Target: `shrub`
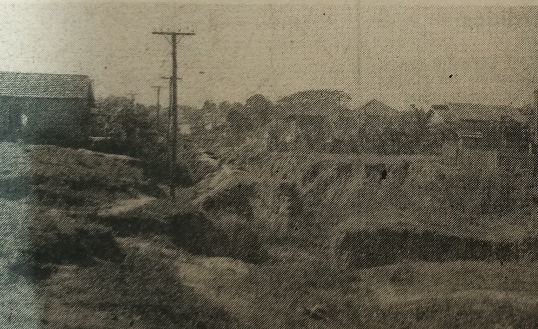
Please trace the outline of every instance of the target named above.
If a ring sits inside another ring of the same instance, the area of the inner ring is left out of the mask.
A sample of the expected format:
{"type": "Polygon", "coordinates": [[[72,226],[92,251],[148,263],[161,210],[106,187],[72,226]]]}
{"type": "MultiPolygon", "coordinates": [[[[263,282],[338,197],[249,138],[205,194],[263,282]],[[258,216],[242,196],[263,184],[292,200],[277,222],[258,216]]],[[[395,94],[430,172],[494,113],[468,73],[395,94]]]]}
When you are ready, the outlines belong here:
{"type": "Polygon", "coordinates": [[[403,262],[397,266],[392,273],[389,279],[390,282],[395,283],[401,284],[405,283],[409,284],[414,282],[416,274],[415,271],[414,267],[408,262],[403,262]]]}
{"type": "Polygon", "coordinates": [[[182,248],[194,254],[201,254],[209,256],[223,256],[227,254],[229,241],[225,233],[221,230],[215,227],[214,224],[201,213],[197,212],[189,212],[189,213],[173,215],[169,220],[167,233],[171,238],[173,243],[182,248]]]}
{"type": "Polygon", "coordinates": [[[99,225],[80,223],[68,218],[40,218],[35,226],[31,228],[31,249],[26,251],[32,261],[41,264],[49,263],[54,264],[71,264],[88,265],[93,263],[96,258],[109,261],[118,262],[122,260],[124,255],[111,232],[107,229],[99,225]]]}

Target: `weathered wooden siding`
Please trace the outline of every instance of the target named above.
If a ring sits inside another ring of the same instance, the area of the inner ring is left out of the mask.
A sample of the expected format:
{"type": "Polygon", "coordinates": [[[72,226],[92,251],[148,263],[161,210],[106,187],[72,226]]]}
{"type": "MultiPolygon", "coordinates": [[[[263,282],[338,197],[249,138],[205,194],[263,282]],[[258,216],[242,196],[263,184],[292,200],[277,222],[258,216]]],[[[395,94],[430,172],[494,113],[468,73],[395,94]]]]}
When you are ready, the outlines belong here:
{"type": "Polygon", "coordinates": [[[50,142],[56,140],[65,140],[65,142],[76,143],[84,141],[88,135],[87,125],[90,109],[90,104],[89,100],[83,99],[60,99],[40,98],[18,97],[10,97],[0,96],[0,137],[4,138],[20,138],[33,141],[42,142],[50,142]],[[27,119],[26,125],[22,125],[21,119],[21,115],[25,115],[27,119]],[[14,123],[19,127],[12,127],[14,123]],[[13,122],[17,120],[20,122],[13,122]]]}

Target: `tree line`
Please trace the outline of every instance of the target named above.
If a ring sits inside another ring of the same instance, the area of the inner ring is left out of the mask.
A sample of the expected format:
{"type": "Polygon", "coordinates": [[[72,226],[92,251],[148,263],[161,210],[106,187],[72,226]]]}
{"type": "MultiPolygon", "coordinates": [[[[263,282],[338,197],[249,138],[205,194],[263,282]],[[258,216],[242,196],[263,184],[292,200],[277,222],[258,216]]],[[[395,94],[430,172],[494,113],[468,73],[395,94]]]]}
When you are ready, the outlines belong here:
{"type": "MultiPolygon", "coordinates": [[[[210,140],[222,140],[226,135],[237,145],[241,144],[247,136],[266,139],[267,146],[270,150],[283,151],[300,148],[307,150],[325,152],[368,152],[386,154],[408,154],[436,152],[450,135],[450,131],[442,126],[434,126],[430,124],[431,113],[417,108],[401,112],[390,118],[365,116],[349,108],[346,102],[350,99],[349,94],[336,90],[308,90],[286,96],[274,102],[259,93],[248,98],[244,103],[223,101],[218,104],[208,99],[200,108],[180,106],[180,112],[183,119],[190,124],[193,136],[180,138],[180,148],[185,152],[191,151],[195,143],[200,143],[205,138],[210,140]]],[[[133,102],[125,97],[111,96],[97,101],[97,108],[90,122],[90,135],[106,138],[93,144],[95,149],[166,163],[168,120],[166,113],[161,114],[160,120],[156,119],[157,106],[147,106],[133,102]]],[[[155,171],[168,172],[155,164],[155,171]]]]}

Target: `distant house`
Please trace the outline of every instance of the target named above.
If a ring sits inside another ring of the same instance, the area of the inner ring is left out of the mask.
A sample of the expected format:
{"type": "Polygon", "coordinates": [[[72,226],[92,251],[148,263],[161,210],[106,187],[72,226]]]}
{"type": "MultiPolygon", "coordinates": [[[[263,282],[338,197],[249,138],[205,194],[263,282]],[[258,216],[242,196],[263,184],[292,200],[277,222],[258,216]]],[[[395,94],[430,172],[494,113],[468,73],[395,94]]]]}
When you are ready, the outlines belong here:
{"type": "Polygon", "coordinates": [[[431,109],[432,113],[430,120],[437,124],[443,124],[454,131],[465,143],[471,143],[477,147],[488,148],[510,147],[511,148],[524,147],[528,144],[527,135],[527,125],[528,119],[516,108],[509,106],[487,105],[468,103],[449,103],[442,105],[433,105],[431,109]]]}
{"type": "Polygon", "coordinates": [[[86,125],[91,109],[95,105],[92,84],[88,76],[82,75],[0,72],[0,139],[5,140],[25,139],[32,142],[74,144],[86,141],[88,137],[88,133],[86,125]]]}
{"type": "Polygon", "coordinates": [[[527,168],[535,166],[532,159],[528,158],[526,153],[531,142],[527,124],[528,120],[518,109],[510,106],[495,106],[467,103],[450,103],[432,106],[431,123],[444,125],[452,131],[454,137],[445,144],[443,153],[455,163],[478,168],[485,167],[492,169],[503,167],[514,167],[527,168]]]}
{"type": "Polygon", "coordinates": [[[372,121],[389,121],[398,115],[398,111],[391,107],[375,99],[372,99],[364,105],[358,109],[358,115],[362,118],[362,122],[367,120],[372,121]]]}
{"type": "Polygon", "coordinates": [[[284,113],[284,117],[289,116],[319,116],[323,117],[340,115],[344,112],[348,111],[348,105],[351,99],[351,98],[347,93],[336,90],[323,90],[311,90],[299,92],[282,98],[276,102],[277,113],[278,112],[284,113]]]}
{"type": "Polygon", "coordinates": [[[527,122],[527,118],[521,113],[520,109],[511,106],[501,105],[488,105],[469,103],[449,103],[441,105],[434,105],[430,108],[439,122],[450,123],[455,123],[472,122],[476,123],[481,122],[512,122],[520,124],[524,124],[527,122]]]}

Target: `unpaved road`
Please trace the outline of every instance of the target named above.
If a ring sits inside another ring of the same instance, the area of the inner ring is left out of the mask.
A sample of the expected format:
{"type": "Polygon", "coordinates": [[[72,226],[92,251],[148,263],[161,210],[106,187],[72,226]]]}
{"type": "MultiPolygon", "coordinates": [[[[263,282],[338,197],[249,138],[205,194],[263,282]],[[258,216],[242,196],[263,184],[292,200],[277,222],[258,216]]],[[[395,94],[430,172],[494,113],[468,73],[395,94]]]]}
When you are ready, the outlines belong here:
{"type": "Polygon", "coordinates": [[[137,198],[120,200],[105,208],[100,211],[99,214],[101,216],[116,216],[123,213],[139,208],[156,199],[154,197],[144,196],[144,195],[137,198]]]}
{"type": "Polygon", "coordinates": [[[250,320],[253,315],[253,310],[254,301],[250,300],[249,296],[242,294],[238,288],[244,276],[248,274],[249,268],[254,265],[246,264],[238,260],[222,257],[192,257],[189,259],[179,259],[175,264],[178,270],[178,276],[183,284],[190,287],[198,294],[211,301],[215,302],[229,312],[236,316],[248,325],[250,320]]]}

